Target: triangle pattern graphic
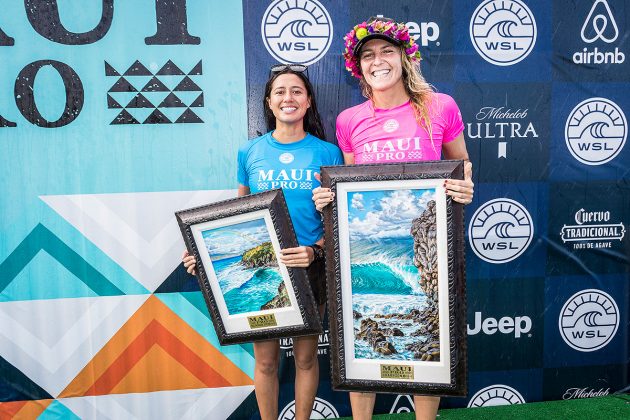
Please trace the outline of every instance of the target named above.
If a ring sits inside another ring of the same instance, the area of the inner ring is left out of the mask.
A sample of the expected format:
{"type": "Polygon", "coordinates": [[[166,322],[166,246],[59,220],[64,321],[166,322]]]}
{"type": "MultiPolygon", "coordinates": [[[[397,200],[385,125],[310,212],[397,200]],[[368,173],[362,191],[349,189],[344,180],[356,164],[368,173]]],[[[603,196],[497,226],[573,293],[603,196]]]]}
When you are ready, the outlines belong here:
{"type": "Polygon", "coordinates": [[[48,400],[28,401],[24,401],[6,402],[0,403],[0,419],[35,419],[40,418],[41,414],[47,409],[54,400],[52,399],[46,399],[48,400]]]}
{"type": "Polygon", "coordinates": [[[168,60],[165,64],[156,74],[159,75],[185,75],[185,73],[170,60],[168,60]]]}
{"type": "Polygon", "coordinates": [[[175,94],[171,92],[158,106],[159,108],[163,107],[168,108],[178,108],[185,107],[187,106],[183,103],[181,101],[175,94]]]}
{"type": "Polygon", "coordinates": [[[105,72],[106,76],[121,76],[119,72],[112,67],[108,62],[104,61],[105,68],[105,72]]]}
{"type": "Polygon", "coordinates": [[[69,408],[63,404],[58,400],[53,400],[50,404],[38,419],[39,420],[55,420],[59,419],[68,420],[82,420],[69,408]]]}
{"type": "Polygon", "coordinates": [[[53,397],[30,379],[22,372],[0,356],[0,387],[2,394],[3,401],[18,401],[25,402],[30,400],[51,399],[53,397]]]}
{"type": "Polygon", "coordinates": [[[43,225],[38,224],[16,248],[0,265],[0,292],[6,288],[20,272],[35,256],[39,252],[43,250],[56,260],[98,295],[102,296],[119,295],[124,293],[106,278],[79,255],[43,225]]]}
{"type": "Polygon", "coordinates": [[[203,107],[204,105],[204,97],[202,92],[191,104],[190,107],[203,107]]]}
{"type": "Polygon", "coordinates": [[[195,276],[188,274],[182,264],[178,264],[175,269],[153,293],[165,293],[188,292],[200,292],[199,284],[195,276]]]}
{"type": "Polygon", "coordinates": [[[253,391],[252,385],[234,387],[176,390],[167,392],[155,393],[114,394],[108,395],[70,398],[59,400],[62,402],[81,418],[144,420],[165,419],[226,419],[253,391]]]}
{"type": "Polygon", "coordinates": [[[159,110],[156,108],[145,120],[142,124],[167,124],[171,123],[170,119],[159,110]]]}
{"type": "Polygon", "coordinates": [[[139,93],[127,104],[126,108],[155,108],[153,104],[143,95],[139,93]]]}
{"type": "Polygon", "coordinates": [[[171,90],[161,82],[158,78],[154,76],[142,89],[142,92],[156,92],[158,91],[163,92],[167,92],[171,90]]]}
{"type": "Polygon", "coordinates": [[[108,92],[107,97],[107,107],[110,109],[114,109],[118,108],[122,109],[123,108],[108,92]]]}
{"type": "Polygon", "coordinates": [[[46,196],[39,197],[148,290],[153,291],[172,273],[176,266],[181,264],[181,252],[185,248],[180,230],[173,215],[176,211],[234,197],[236,190],[209,190],[197,191],[72,195],[46,196]]]}
{"type": "Polygon", "coordinates": [[[202,75],[202,61],[199,61],[195,66],[188,74],[189,75],[202,75]]]}
{"type": "Polygon", "coordinates": [[[207,388],[217,388],[235,386],[252,385],[253,381],[224,355],[207,341],[194,329],[180,318],[156,297],[152,295],[134,315],[94,357],[59,396],[60,398],[118,393],[123,394],[185,389],[189,389],[191,376],[207,388]],[[159,366],[165,377],[158,382],[152,382],[141,361],[148,357],[155,366],[159,366]],[[154,347],[159,347],[161,351],[150,351],[154,347]]]}
{"type": "Polygon", "coordinates": [[[124,76],[131,76],[129,75],[138,76],[151,76],[153,75],[141,62],[137,60],[125,71],[124,76]]]}
{"type": "Polygon", "coordinates": [[[175,88],[174,91],[202,91],[202,90],[190,77],[186,76],[175,88]]]}
{"type": "Polygon", "coordinates": [[[203,120],[196,115],[190,108],[187,108],[182,115],[174,122],[177,123],[203,123],[203,120]]]}
{"type": "Polygon", "coordinates": [[[138,121],[127,111],[123,109],[110,124],[111,125],[132,124],[139,124],[139,121],[138,121]]]}
{"type": "Polygon", "coordinates": [[[110,88],[108,92],[137,92],[137,89],[123,77],[120,77],[116,83],[110,88]]]}
{"type": "Polygon", "coordinates": [[[106,297],[7,302],[0,304],[0,325],[11,325],[10,331],[0,330],[0,356],[53,397],[57,396],[90,361],[93,357],[119,330],[142,305],[150,295],[131,295],[106,297]]]}

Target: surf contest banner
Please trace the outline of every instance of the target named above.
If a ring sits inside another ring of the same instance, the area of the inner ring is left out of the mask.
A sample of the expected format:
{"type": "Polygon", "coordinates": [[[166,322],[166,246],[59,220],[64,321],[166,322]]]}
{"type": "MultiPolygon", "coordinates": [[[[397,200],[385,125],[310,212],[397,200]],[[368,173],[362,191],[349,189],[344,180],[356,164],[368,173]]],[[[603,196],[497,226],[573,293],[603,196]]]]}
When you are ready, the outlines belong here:
{"type": "MultiPolygon", "coordinates": [[[[357,82],[344,70],[342,36],[355,24],[378,14],[406,22],[423,55],[422,72],[437,89],[454,97],[464,118],[466,143],[474,167],[475,199],[466,209],[466,259],[468,314],[469,396],[443,400],[442,407],[468,407],[599,396],[627,389],[629,378],[630,207],[628,127],[630,72],[628,39],[630,11],[622,0],[448,0],[444,1],[300,0],[246,1],[187,0],[28,0],[3,2],[0,17],[0,362],[0,413],[3,418],[258,418],[253,386],[254,360],[251,344],[220,347],[195,278],[182,271],[180,260],[184,247],[173,212],[235,196],[237,148],[265,129],[261,102],[269,67],[278,62],[307,63],[329,141],[334,142],[334,120],[339,111],[362,101],[357,82]]],[[[320,383],[312,417],[329,418],[351,415],[347,393],[331,391],[327,332],[319,337],[320,383]]],[[[280,419],[294,418],[293,378],[296,374],[290,338],[281,343],[280,419]]],[[[396,260],[381,259],[377,270],[360,267],[366,279],[421,294],[396,260]]],[[[406,395],[378,395],[375,414],[411,411],[412,399],[406,395]]],[[[393,143],[382,151],[397,152],[393,143]]]]}

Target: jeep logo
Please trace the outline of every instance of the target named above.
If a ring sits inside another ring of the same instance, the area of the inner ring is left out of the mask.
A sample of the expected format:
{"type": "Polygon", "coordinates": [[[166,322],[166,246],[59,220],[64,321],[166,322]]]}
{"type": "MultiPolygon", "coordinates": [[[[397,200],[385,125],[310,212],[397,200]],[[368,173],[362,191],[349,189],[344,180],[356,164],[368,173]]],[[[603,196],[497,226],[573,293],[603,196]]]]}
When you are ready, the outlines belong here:
{"type": "Polygon", "coordinates": [[[474,325],[472,329],[470,325],[467,326],[468,335],[475,335],[482,331],[487,335],[493,335],[498,331],[504,334],[509,334],[514,333],[514,337],[517,338],[521,337],[521,334],[527,333],[531,331],[532,323],[531,319],[527,316],[511,318],[512,317],[503,317],[498,320],[495,318],[489,317],[482,320],[482,312],[475,312],[474,325]]]}

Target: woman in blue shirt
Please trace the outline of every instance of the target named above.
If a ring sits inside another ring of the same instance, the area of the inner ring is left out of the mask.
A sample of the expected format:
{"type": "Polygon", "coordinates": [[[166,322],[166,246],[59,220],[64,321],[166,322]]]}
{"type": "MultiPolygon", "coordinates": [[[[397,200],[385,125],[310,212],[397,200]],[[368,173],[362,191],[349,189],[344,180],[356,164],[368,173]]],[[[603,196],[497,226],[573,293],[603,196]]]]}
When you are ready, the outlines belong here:
{"type": "MultiPolygon", "coordinates": [[[[277,65],[272,68],[270,77],[266,84],[264,102],[265,118],[269,132],[243,145],[238,151],[238,195],[242,196],[275,188],[282,188],[300,247],[283,249],[279,260],[288,267],[306,267],[313,293],[322,313],[326,297],[323,257],[323,228],[321,218],[312,200],[312,190],[320,185],[315,175],[323,165],[338,165],[343,163],[341,152],[336,146],[323,140],[325,134],[317,108],[312,86],[305,73],[306,67],[299,65],[277,65]]],[[[296,370],[295,389],[295,419],[309,419],[319,382],[319,369],[317,355],[318,335],[293,338],[293,347],[296,370]]],[[[279,340],[254,342],[255,367],[254,382],[257,402],[262,419],[278,419],[278,392],[279,340]]],[[[194,274],[195,258],[184,254],[183,261],[188,272],[194,274]]]]}

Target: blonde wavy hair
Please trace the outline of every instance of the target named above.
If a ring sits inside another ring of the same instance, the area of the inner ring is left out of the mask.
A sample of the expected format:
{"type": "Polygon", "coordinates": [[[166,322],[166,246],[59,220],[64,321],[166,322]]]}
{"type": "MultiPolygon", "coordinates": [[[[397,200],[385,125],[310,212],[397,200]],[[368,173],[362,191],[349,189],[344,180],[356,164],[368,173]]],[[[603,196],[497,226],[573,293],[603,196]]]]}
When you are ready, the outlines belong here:
{"type": "MultiPolygon", "coordinates": [[[[412,108],[414,112],[415,119],[419,126],[424,127],[428,132],[433,148],[435,149],[432,133],[431,115],[429,113],[430,104],[434,97],[435,88],[427,82],[421,73],[419,63],[414,64],[407,54],[401,48],[402,78],[406,93],[409,95],[412,108]]],[[[362,93],[364,97],[373,101],[373,93],[371,88],[362,76],[359,82],[362,93]]]]}

